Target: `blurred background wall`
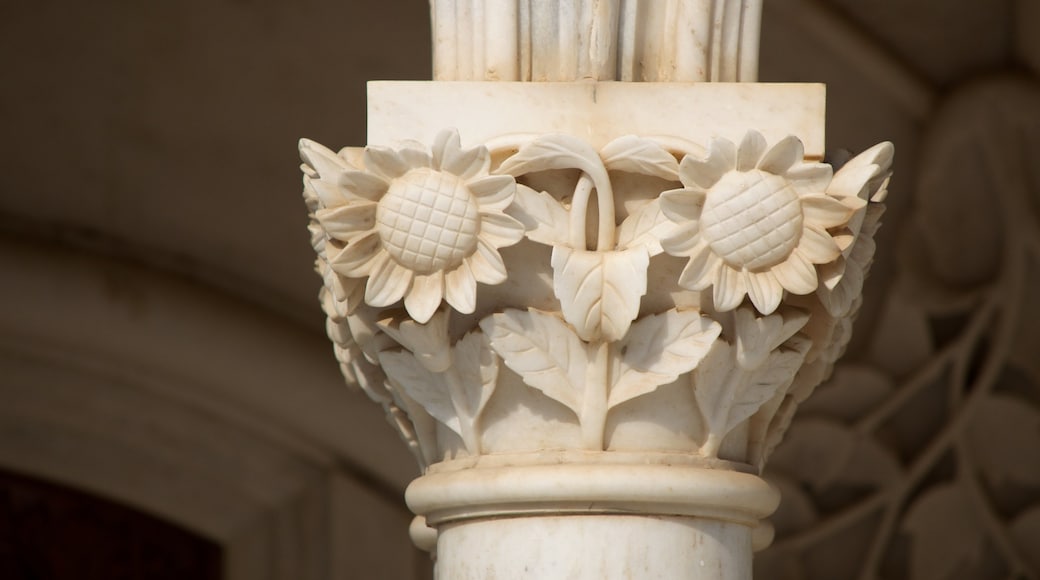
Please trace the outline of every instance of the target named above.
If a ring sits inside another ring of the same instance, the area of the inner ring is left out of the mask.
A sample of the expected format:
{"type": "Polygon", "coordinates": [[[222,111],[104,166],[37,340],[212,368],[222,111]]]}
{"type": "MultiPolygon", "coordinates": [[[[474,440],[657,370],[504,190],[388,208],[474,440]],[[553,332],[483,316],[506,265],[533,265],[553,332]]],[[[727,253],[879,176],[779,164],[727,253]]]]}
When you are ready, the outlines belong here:
{"type": "MultiPolygon", "coordinates": [[[[343,385],[323,330],[295,145],[304,136],[335,147],[365,143],[365,80],[429,78],[429,10],[422,0],[351,1],[193,0],[162,2],[38,0],[0,5],[0,578],[214,578],[271,579],[424,578],[429,560],[410,547],[402,491],[417,469],[376,406],[343,385]]],[[[759,560],[758,577],[789,579],[879,578],[929,580],[960,578],[1040,578],[1040,139],[1040,1],[1031,0],[768,0],[763,33],[762,80],[828,83],[828,146],[858,151],[884,139],[896,143],[897,163],[876,264],[845,363],[807,407],[775,461],[772,476],[785,494],[776,545],[759,560]]]]}

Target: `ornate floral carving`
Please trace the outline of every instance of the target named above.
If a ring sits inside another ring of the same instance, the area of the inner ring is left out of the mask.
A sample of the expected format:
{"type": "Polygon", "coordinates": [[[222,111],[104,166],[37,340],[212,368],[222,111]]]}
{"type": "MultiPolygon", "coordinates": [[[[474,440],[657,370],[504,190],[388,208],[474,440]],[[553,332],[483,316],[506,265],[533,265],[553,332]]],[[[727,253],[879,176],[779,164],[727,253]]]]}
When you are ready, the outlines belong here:
{"type": "Polygon", "coordinates": [[[430,150],[411,145],[397,150],[374,147],[365,148],[359,166],[311,141],[301,141],[301,153],[305,163],[305,188],[312,191],[320,206],[313,213],[325,233],[325,255],[331,271],[335,273],[336,299],[345,302],[348,313],[359,304],[362,287],[366,304],[377,307],[389,306],[404,298],[404,306],[415,320],[426,323],[444,300],[461,312],[472,312],[475,306],[476,283],[500,284],[507,276],[498,248],[515,244],[523,236],[524,226],[501,211],[511,204],[516,184],[507,176],[488,174],[490,159],[485,147],[462,151],[457,133],[444,132],[430,150]]]}
{"type": "Polygon", "coordinates": [[[417,144],[335,152],[308,141],[302,142],[306,196],[313,216],[312,237],[326,287],[321,296],[343,371],[386,407],[425,466],[449,458],[519,448],[503,440],[530,437],[537,424],[539,448],[573,448],[595,451],[623,448],[670,449],[709,459],[723,457],[760,465],[786,428],[794,409],[826,374],[836,355],[832,343],[842,340],[873,253],[872,240],[891,160],[891,145],[881,145],[834,173],[829,165],[804,161],[800,141],[791,137],[771,147],[753,130],[739,146],[717,139],[707,148],[675,138],[619,137],[599,150],[569,134],[545,135],[464,150],[456,133],[443,132],[429,151],[417,144]],[[536,261],[524,267],[550,282],[556,307],[537,309],[503,300],[491,289],[478,300],[476,283],[513,285],[498,249],[520,243],[516,252],[536,261]],[[670,409],[673,433],[667,443],[625,435],[627,419],[645,408],[670,409]],[[685,270],[674,256],[688,259],[685,270]]]}
{"type": "Polygon", "coordinates": [[[379,354],[379,359],[393,388],[416,402],[435,419],[449,428],[461,437],[468,452],[475,455],[482,453],[478,435],[479,419],[496,386],[498,371],[498,360],[491,352],[485,336],[478,330],[470,332],[451,347],[448,342],[446,314],[442,313],[425,325],[409,320],[397,322],[390,319],[379,325],[407,349],[403,351],[384,351],[379,354]]]}
{"type": "Polygon", "coordinates": [[[629,136],[615,140],[598,153],[585,142],[569,135],[545,135],[523,145],[516,154],[505,161],[498,170],[515,176],[555,169],[577,169],[581,172],[568,208],[550,194],[521,186],[514,214],[529,227],[528,238],[553,247],[552,259],[554,291],[561,304],[563,317],[575,327],[582,339],[616,341],[625,335],[639,311],[639,301],[646,291],[646,273],[650,257],[660,252],[660,247],[649,231],[662,221],[639,213],[622,222],[619,230],[615,220],[615,199],[609,171],[623,171],[669,179],[675,179],[678,165],[674,157],[660,145],[650,140],[629,136]],[[586,248],[589,201],[592,191],[596,191],[598,215],[594,250],[586,248]]]}
{"type": "Polygon", "coordinates": [[[509,310],[482,320],[482,326],[491,337],[492,346],[510,368],[523,377],[524,382],[572,410],[579,419],[585,448],[598,451],[603,449],[604,429],[607,413],[611,408],[646,394],[696,368],[711,348],[721,329],[717,323],[694,312],[671,311],[646,317],[635,323],[625,337],[616,343],[585,343],[561,320],[550,314],[534,311],[509,310]]]}
{"type": "Polygon", "coordinates": [[[842,254],[838,243],[828,230],[846,226],[855,211],[867,205],[857,195],[839,199],[827,192],[833,171],[828,164],[803,162],[802,144],[795,138],[789,138],[768,149],[762,135],[750,131],[738,147],[724,138],[713,141],[705,159],[684,158],[678,174],[685,188],[662,193],[661,202],[663,213],[682,227],[661,241],[668,254],[690,258],[680,278],[680,285],[698,291],[713,287],[715,308],[721,312],[736,308],[747,294],[760,313],[769,314],[777,309],[785,292],[808,295],[819,287],[815,265],[832,263],[842,254]]]}

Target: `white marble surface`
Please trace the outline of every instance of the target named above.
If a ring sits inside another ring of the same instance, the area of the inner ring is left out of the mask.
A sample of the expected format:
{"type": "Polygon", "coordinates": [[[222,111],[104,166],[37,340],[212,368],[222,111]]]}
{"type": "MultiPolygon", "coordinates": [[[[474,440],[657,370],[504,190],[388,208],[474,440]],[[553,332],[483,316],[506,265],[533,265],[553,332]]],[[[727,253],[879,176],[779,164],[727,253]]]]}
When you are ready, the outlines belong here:
{"type": "Polygon", "coordinates": [[[436,569],[439,578],[455,580],[517,580],[532,579],[605,580],[651,579],[668,580],[751,580],[751,534],[749,528],[737,524],[693,518],[628,515],[546,515],[538,517],[475,520],[443,527],[440,537],[436,569]]]}
{"type": "Polygon", "coordinates": [[[658,82],[716,81],[721,82],[754,82],[757,78],[762,0],[432,0],[431,7],[435,80],[530,81],[616,80],[658,82]]]}
{"type": "Polygon", "coordinates": [[[439,132],[448,127],[457,129],[466,147],[485,143],[493,147],[496,141],[516,135],[567,133],[586,140],[595,148],[600,148],[617,137],[629,135],[672,137],[676,141],[704,147],[716,136],[738,143],[749,129],[755,129],[772,144],[792,134],[802,140],[806,159],[822,159],[825,148],[825,86],[818,84],[674,83],[658,84],[607,82],[508,83],[444,82],[369,82],[368,141],[369,145],[388,146],[405,139],[431,144],[439,132]]]}

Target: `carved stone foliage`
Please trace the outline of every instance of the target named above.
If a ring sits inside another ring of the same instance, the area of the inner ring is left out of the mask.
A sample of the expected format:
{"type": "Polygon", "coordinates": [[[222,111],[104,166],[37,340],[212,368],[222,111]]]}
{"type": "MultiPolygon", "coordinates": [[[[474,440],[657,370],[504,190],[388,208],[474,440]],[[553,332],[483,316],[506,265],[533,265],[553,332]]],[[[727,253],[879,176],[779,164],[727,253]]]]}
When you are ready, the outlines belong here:
{"type": "Polygon", "coordinates": [[[844,347],[870,261],[892,158],[891,144],[878,145],[840,168],[805,160],[801,142],[793,137],[771,144],[753,130],[738,144],[719,138],[704,146],[672,137],[621,136],[598,150],[577,137],[561,134],[499,139],[492,147],[463,148],[456,132],[446,131],[429,147],[415,143],[334,152],[309,140],[301,142],[305,190],[329,330],[345,374],[385,407],[423,465],[466,456],[556,449],[675,452],[761,464],[785,432],[795,408],[827,374],[844,347]]]}
{"type": "Polygon", "coordinates": [[[1040,365],[1037,361],[1040,344],[1040,168],[1040,88],[1035,83],[1001,80],[981,84],[956,94],[938,116],[926,142],[911,216],[904,222],[897,269],[867,348],[856,360],[838,365],[833,378],[801,409],[784,442],[771,459],[767,477],[781,488],[784,499],[775,517],[777,541],[755,564],[759,577],[789,580],[845,578],[903,580],[1040,579],[1040,365]]]}

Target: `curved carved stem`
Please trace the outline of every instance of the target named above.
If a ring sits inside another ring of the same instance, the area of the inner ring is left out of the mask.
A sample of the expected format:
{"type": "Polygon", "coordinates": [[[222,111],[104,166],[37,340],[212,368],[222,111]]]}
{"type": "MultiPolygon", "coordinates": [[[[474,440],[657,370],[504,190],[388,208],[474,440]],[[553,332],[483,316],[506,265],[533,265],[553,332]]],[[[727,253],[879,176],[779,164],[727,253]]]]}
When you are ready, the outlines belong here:
{"type": "Polygon", "coordinates": [[[465,403],[467,399],[461,376],[456,366],[451,366],[445,372],[445,379],[449,388],[451,400],[459,420],[462,440],[468,452],[479,455],[482,451],[473,410],[466,408],[465,403]]]}
{"type": "Polygon", "coordinates": [[[616,235],[615,212],[612,188],[606,170],[604,169],[594,175],[587,172],[583,173],[576,186],[572,202],[570,217],[570,239],[571,247],[577,249],[586,249],[586,228],[589,197],[594,188],[597,193],[598,221],[597,244],[595,250],[600,251],[608,251],[614,248],[616,235]]]}
{"type": "Polygon", "coordinates": [[[588,202],[594,185],[592,177],[587,173],[583,172],[575,188],[570,211],[570,227],[569,231],[571,247],[577,249],[586,249],[586,231],[588,202]]]}
{"type": "Polygon", "coordinates": [[[716,410],[718,414],[717,418],[712,416],[709,420],[718,424],[709,430],[706,440],[699,450],[702,455],[708,457],[717,457],[723,441],[729,432],[728,428],[730,411],[738,394],[744,392],[751,382],[752,374],[737,367],[732,372],[722,389],[724,399],[716,410]]]}
{"type": "Polygon", "coordinates": [[[589,345],[590,358],[586,374],[586,380],[580,422],[584,447],[589,450],[600,451],[604,449],[605,424],[608,406],[608,386],[610,379],[610,345],[605,342],[589,345]]]}
{"type": "Polygon", "coordinates": [[[616,241],[616,230],[614,200],[612,187],[605,167],[596,184],[599,217],[598,225],[597,251],[608,251],[614,248],[616,241]]]}

